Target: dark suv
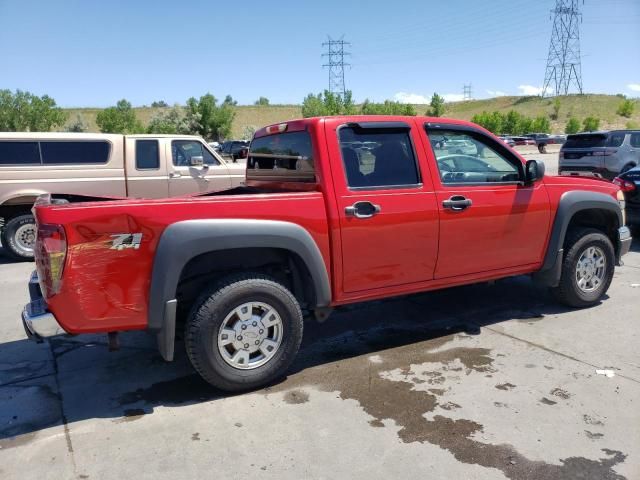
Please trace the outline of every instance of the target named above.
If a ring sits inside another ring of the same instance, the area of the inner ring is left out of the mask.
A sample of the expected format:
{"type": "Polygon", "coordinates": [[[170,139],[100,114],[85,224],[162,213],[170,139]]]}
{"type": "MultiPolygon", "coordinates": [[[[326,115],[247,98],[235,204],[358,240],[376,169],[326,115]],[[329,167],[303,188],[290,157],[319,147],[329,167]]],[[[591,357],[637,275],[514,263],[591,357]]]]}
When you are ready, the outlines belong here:
{"type": "Polygon", "coordinates": [[[226,141],[219,147],[219,152],[223,158],[230,160],[234,162],[241,158],[247,158],[247,156],[249,145],[249,141],[226,141]]]}
{"type": "Polygon", "coordinates": [[[617,130],[606,132],[592,132],[569,135],[566,142],[561,149],[559,159],[559,175],[582,175],[599,177],[610,180],[620,173],[627,171],[640,164],[640,130],[617,130]]]}

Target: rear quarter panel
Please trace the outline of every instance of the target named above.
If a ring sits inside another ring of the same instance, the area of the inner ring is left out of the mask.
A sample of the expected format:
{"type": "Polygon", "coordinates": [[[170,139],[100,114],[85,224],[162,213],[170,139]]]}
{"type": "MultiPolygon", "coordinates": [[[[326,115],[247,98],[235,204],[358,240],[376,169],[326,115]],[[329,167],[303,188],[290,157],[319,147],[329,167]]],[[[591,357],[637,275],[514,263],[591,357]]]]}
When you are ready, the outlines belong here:
{"type": "Polygon", "coordinates": [[[330,272],[329,237],[323,193],[313,192],[260,194],[211,197],[187,197],[168,200],[150,200],[73,204],[62,206],[37,207],[36,214],[38,223],[64,224],[68,245],[61,290],[57,295],[48,299],[49,307],[69,333],[82,333],[146,329],[150,282],[156,248],[163,231],[170,224],[184,220],[217,218],[256,219],[288,221],[300,225],[308,231],[318,245],[328,272],[330,272]],[[112,248],[115,236],[128,233],[142,233],[142,240],[138,249],[130,248],[119,250],[112,248]]]}

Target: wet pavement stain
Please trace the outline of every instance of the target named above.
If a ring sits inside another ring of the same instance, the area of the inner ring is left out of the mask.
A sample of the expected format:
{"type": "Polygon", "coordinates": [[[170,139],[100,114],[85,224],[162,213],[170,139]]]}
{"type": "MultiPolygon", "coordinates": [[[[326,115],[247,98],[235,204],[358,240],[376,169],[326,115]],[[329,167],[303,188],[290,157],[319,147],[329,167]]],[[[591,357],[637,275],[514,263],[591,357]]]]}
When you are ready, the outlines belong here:
{"type": "Polygon", "coordinates": [[[140,402],[150,405],[157,404],[170,405],[191,404],[203,401],[208,401],[221,398],[223,395],[215,390],[208,384],[197,374],[185,376],[152,384],[150,387],[140,388],[132,392],[125,393],[116,399],[117,404],[121,406],[133,404],[140,402]]]}
{"type": "Polygon", "coordinates": [[[200,436],[199,432],[196,432],[192,434],[191,439],[193,441],[200,441],[200,436]]]}
{"type": "Polygon", "coordinates": [[[602,433],[594,433],[587,430],[585,430],[585,433],[588,438],[594,440],[600,439],[604,437],[604,434],[602,433]]]}
{"type": "MultiPolygon", "coordinates": [[[[399,429],[397,435],[405,443],[429,443],[447,450],[460,462],[498,469],[509,479],[519,479],[554,480],[564,478],[624,479],[611,468],[625,460],[626,455],[620,451],[604,450],[604,458],[596,460],[579,457],[572,457],[561,460],[559,465],[528,459],[507,444],[490,444],[481,442],[471,437],[483,431],[483,425],[468,419],[451,419],[439,414],[428,420],[425,415],[439,406],[438,394],[444,394],[446,389],[418,390],[411,379],[414,375],[410,366],[430,363],[443,365],[442,370],[462,364],[467,373],[495,371],[490,350],[485,348],[445,347],[455,337],[450,335],[379,352],[383,362],[378,364],[370,362],[366,356],[352,356],[343,361],[301,370],[291,376],[282,384],[265,389],[266,393],[285,391],[298,387],[310,386],[326,392],[338,392],[340,399],[357,401],[363,410],[373,418],[367,422],[374,428],[381,428],[387,420],[392,420],[399,429]],[[393,378],[387,378],[392,371],[401,374],[393,378]]],[[[426,379],[439,378],[433,370],[427,373],[426,379]]]]}
{"type": "Polygon", "coordinates": [[[305,403],[309,401],[309,394],[303,391],[298,390],[294,390],[286,393],[283,399],[285,403],[294,405],[301,404],[305,403]]]}
{"type": "Polygon", "coordinates": [[[584,422],[589,425],[600,426],[604,426],[603,422],[590,416],[585,414],[583,417],[584,422]]]}
{"type": "Polygon", "coordinates": [[[549,399],[545,397],[544,396],[541,400],[540,398],[540,403],[544,404],[545,405],[556,405],[557,403],[558,402],[549,399]]]}

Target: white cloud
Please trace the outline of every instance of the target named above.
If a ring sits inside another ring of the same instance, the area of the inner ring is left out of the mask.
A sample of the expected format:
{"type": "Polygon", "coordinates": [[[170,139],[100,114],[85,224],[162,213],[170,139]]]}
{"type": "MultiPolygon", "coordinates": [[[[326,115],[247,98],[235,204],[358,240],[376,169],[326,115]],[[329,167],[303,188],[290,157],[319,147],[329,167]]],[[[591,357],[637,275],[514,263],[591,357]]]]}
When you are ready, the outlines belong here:
{"type": "Polygon", "coordinates": [[[627,87],[628,89],[633,91],[640,92],[640,84],[628,84],[627,87]]]}
{"type": "Polygon", "coordinates": [[[496,90],[486,90],[487,93],[493,97],[507,96],[507,93],[502,91],[496,90]]]}
{"type": "Polygon", "coordinates": [[[465,95],[461,94],[447,93],[449,94],[443,94],[442,97],[444,98],[445,102],[456,102],[464,100],[464,96],[465,95]]]}
{"type": "MultiPolygon", "coordinates": [[[[521,85],[517,87],[520,91],[522,95],[539,95],[543,92],[543,87],[538,87],[530,85],[521,85]]],[[[547,93],[553,93],[553,89],[550,85],[547,89],[547,93]]]]}
{"type": "Polygon", "coordinates": [[[394,95],[394,100],[401,103],[412,104],[426,104],[430,103],[430,97],[428,98],[422,95],[414,93],[403,92],[399,92],[394,95]]]}

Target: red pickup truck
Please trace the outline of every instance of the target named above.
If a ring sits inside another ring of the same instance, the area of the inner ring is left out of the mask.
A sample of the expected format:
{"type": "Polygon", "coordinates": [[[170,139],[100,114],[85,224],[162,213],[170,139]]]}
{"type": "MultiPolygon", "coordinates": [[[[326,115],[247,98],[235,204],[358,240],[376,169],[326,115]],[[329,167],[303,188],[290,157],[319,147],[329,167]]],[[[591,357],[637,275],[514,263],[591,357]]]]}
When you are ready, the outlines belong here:
{"type": "Polygon", "coordinates": [[[60,333],[117,332],[144,329],[156,335],[163,358],[173,360],[176,327],[184,328],[186,350],[195,369],[212,385],[229,391],[259,387],[284,374],[297,353],[302,337],[304,317],[323,321],[335,306],[525,274],[550,287],[558,300],[574,307],[587,307],[601,300],[610,285],[616,264],[630,248],[631,237],[624,218],[624,196],[614,184],[587,178],[544,176],[544,163],[524,159],[487,131],[471,123],[439,118],[412,117],[346,116],[297,120],[267,127],[256,132],[249,149],[246,186],[220,192],[158,200],[115,200],[58,195],[41,197],[34,208],[38,232],[35,254],[37,270],[30,282],[31,301],[25,308],[22,320],[28,335],[36,340],[60,333]],[[468,145],[463,153],[447,151],[452,138],[468,145]]]}

